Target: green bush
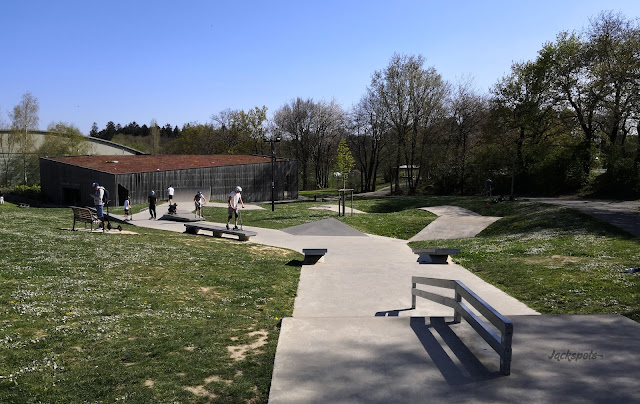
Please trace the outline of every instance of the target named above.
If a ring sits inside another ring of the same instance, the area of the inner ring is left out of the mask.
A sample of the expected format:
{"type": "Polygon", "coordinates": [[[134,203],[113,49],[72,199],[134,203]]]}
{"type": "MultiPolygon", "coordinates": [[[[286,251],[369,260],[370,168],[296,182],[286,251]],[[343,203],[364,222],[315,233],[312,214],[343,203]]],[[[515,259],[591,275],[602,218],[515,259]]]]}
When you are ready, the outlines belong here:
{"type": "Polygon", "coordinates": [[[13,190],[9,192],[10,194],[21,197],[37,200],[41,200],[42,198],[41,189],[40,185],[35,185],[31,186],[25,185],[16,185],[13,190]]]}

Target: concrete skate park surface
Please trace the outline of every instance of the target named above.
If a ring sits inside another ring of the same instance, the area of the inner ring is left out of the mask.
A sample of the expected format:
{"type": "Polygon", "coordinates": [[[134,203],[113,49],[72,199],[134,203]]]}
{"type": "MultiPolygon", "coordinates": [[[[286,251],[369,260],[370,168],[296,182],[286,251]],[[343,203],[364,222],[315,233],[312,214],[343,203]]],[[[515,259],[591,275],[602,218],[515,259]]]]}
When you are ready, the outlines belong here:
{"type": "Polygon", "coordinates": [[[440,206],[436,207],[420,208],[435,214],[439,217],[408,241],[444,239],[454,239],[475,237],[479,233],[491,224],[500,219],[500,217],[482,216],[466,209],[454,206],[440,206]]]}
{"type": "Polygon", "coordinates": [[[519,316],[510,316],[514,326],[512,369],[509,376],[500,376],[498,355],[465,322],[453,324],[450,317],[370,318],[285,318],[283,322],[276,358],[269,403],[457,403],[461,402],[546,403],[631,403],[640,400],[637,375],[640,370],[640,350],[636,349],[640,325],[625,317],[613,315],[565,315],[519,316]]]}
{"type": "MultiPolygon", "coordinates": [[[[529,402],[638,402],[637,376],[640,364],[637,343],[640,336],[640,325],[621,316],[543,316],[455,263],[420,265],[406,241],[361,233],[334,218],[281,230],[243,226],[258,233],[250,242],[301,251],[308,248],[327,248],[324,264],[302,265],[299,284],[292,317],[283,319],[276,355],[269,402],[275,403],[385,403],[462,402],[513,402],[517,400],[529,402]],[[411,309],[411,276],[421,276],[460,280],[490,305],[514,323],[513,352],[510,376],[498,375],[499,356],[465,323],[451,324],[452,309],[420,298],[415,309],[411,309]],[[568,353],[597,355],[591,358],[570,361],[559,354],[568,353]]],[[[146,211],[139,221],[137,216],[131,224],[183,232],[183,223],[149,219],[146,211]]],[[[451,208],[443,207],[453,217],[451,208]]]]}

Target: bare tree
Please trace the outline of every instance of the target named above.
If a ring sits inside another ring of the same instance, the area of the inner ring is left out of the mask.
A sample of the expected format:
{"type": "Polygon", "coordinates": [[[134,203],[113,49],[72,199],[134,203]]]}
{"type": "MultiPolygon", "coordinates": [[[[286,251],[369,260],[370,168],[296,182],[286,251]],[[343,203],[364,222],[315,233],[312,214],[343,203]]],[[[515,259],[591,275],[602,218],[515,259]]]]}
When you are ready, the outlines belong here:
{"type": "Polygon", "coordinates": [[[357,163],[360,168],[362,175],[361,179],[363,192],[374,191],[375,187],[377,174],[381,161],[382,152],[386,145],[389,126],[389,123],[386,111],[381,105],[381,101],[377,94],[369,88],[358,104],[353,109],[351,115],[351,124],[350,128],[351,134],[349,143],[357,163]]]}
{"type": "Polygon", "coordinates": [[[23,95],[20,103],[14,107],[12,115],[10,114],[12,122],[12,134],[15,138],[17,142],[18,150],[22,155],[23,171],[23,176],[24,184],[28,184],[27,167],[29,155],[34,152],[34,141],[28,130],[33,130],[38,129],[39,117],[38,118],[39,108],[39,104],[38,99],[28,92],[23,95]]]}
{"type": "MultiPolygon", "coordinates": [[[[2,160],[3,170],[2,183],[5,187],[10,185],[10,179],[13,175],[12,176],[11,169],[12,165],[11,163],[14,157],[15,137],[12,133],[3,134],[0,138],[0,157],[2,160]]],[[[0,129],[5,129],[9,128],[9,124],[7,122],[0,113],[0,129]]]]}
{"type": "Polygon", "coordinates": [[[346,120],[345,114],[340,106],[332,100],[331,104],[322,102],[315,104],[314,108],[313,131],[313,137],[311,158],[315,168],[316,188],[324,188],[328,186],[330,172],[330,168],[334,165],[334,160],[339,141],[344,137],[346,120]]]}
{"type": "Polygon", "coordinates": [[[159,152],[160,148],[160,129],[155,119],[152,119],[150,123],[149,132],[150,130],[151,142],[152,154],[156,154],[159,152]]]}
{"type": "Polygon", "coordinates": [[[474,90],[472,81],[468,79],[458,83],[450,102],[450,130],[449,135],[451,140],[453,155],[449,163],[455,169],[457,179],[458,189],[461,194],[465,194],[465,183],[467,179],[467,172],[469,163],[473,153],[474,148],[478,145],[488,112],[488,99],[484,96],[479,94],[474,90]]]}
{"type": "Polygon", "coordinates": [[[273,121],[276,133],[281,133],[289,138],[291,142],[293,155],[299,162],[302,174],[302,185],[303,189],[308,189],[308,176],[311,163],[312,135],[314,112],[314,103],[312,99],[303,100],[298,98],[278,109],[275,113],[273,121]]]}
{"type": "Polygon", "coordinates": [[[395,136],[394,153],[396,160],[395,184],[397,190],[399,186],[399,167],[403,162],[406,167],[409,193],[414,193],[421,176],[421,168],[419,164],[426,147],[430,144],[428,133],[430,128],[441,115],[445,98],[449,90],[448,86],[434,68],[423,68],[424,60],[423,56],[410,56],[394,54],[389,65],[384,70],[375,72],[372,78],[371,87],[379,96],[388,116],[391,128],[395,136]]]}

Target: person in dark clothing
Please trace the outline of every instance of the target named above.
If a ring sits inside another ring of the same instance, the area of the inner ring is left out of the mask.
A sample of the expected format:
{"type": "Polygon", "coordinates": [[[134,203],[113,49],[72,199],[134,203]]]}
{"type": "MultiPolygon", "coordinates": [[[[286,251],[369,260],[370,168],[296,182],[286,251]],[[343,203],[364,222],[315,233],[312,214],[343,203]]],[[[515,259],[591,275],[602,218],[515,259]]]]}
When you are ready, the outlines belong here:
{"type": "Polygon", "coordinates": [[[152,189],[151,193],[148,198],[149,208],[150,216],[151,214],[150,220],[152,219],[156,219],[156,210],[157,198],[154,191],[152,189]]]}

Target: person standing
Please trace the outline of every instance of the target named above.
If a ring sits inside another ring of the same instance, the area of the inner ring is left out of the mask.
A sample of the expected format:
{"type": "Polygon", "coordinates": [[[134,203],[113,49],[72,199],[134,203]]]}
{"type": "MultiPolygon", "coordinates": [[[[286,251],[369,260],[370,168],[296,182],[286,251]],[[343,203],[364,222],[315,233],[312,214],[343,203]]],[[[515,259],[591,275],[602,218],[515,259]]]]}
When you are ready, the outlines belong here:
{"type": "Polygon", "coordinates": [[[237,230],[238,228],[237,224],[238,220],[238,203],[240,203],[243,209],[245,207],[241,195],[242,189],[240,186],[236,186],[234,190],[229,194],[228,201],[228,218],[226,226],[228,230],[230,227],[230,221],[233,216],[235,216],[234,226],[233,230],[237,230]]]}
{"type": "Polygon", "coordinates": [[[492,195],[492,181],[491,179],[487,179],[486,184],[486,190],[487,196],[491,197],[492,195]]]}
{"type": "Polygon", "coordinates": [[[196,195],[194,197],[195,217],[201,216],[202,214],[201,208],[203,203],[204,198],[201,192],[202,191],[198,191],[196,195]]]}
{"type": "Polygon", "coordinates": [[[97,215],[101,223],[98,227],[104,227],[104,218],[103,209],[104,203],[103,201],[105,189],[98,184],[100,183],[94,182],[92,185],[94,189],[92,196],[94,200],[94,205],[96,209],[97,215]]]}
{"type": "Polygon", "coordinates": [[[130,220],[129,215],[130,217],[130,210],[131,208],[129,196],[127,196],[124,202],[124,220],[126,221],[130,220]]]}
{"type": "Polygon", "coordinates": [[[157,198],[154,191],[152,189],[151,193],[148,198],[149,208],[150,216],[151,214],[150,220],[152,219],[156,219],[156,210],[157,198]]]}
{"type": "Polygon", "coordinates": [[[2,190],[0,190],[0,205],[3,205],[4,203],[4,198],[2,190]]]}
{"type": "Polygon", "coordinates": [[[174,191],[174,187],[173,189],[172,185],[169,185],[168,189],[167,187],[168,199],[169,205],[171,205],[173,201],[174,191]]]}

